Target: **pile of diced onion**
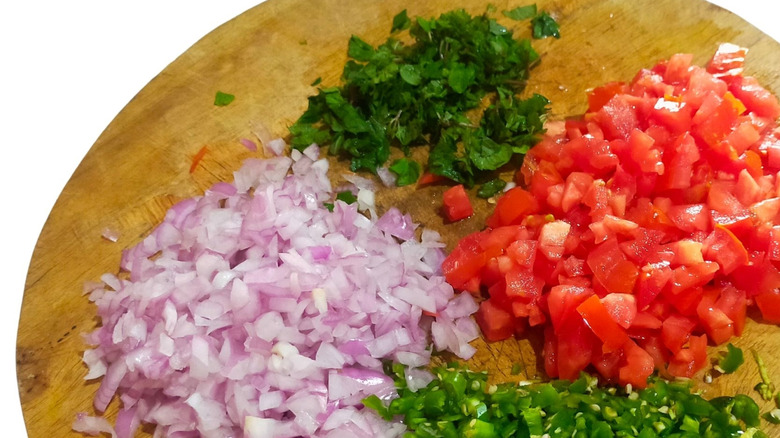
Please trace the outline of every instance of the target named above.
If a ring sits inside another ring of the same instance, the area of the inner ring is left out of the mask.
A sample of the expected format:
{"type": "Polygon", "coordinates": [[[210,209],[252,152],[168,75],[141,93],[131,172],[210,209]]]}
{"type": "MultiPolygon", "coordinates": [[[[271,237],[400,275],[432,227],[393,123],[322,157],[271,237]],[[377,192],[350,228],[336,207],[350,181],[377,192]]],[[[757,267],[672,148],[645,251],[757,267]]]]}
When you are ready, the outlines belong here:
{"type": "MultiPolygon", "coordinates": [[[[122,403],[114,426],[103,417],[79,413],[73,429],[89,434],[107,432],[119,437],[132,437],[143,422],[155,424],[155,437],[295,437],[299,436],[338,437],[398,436],[405,426],[383,421],[360,402],[372,393],[386,400],[397,395],[392,380],[383,373],[382,360],[391,360],[412,367],[426,366],[435,347],[468,359],[475,351],[468,343],[479,335],[470,315],[478,308],[469,294],[456,295],[440,274],[443,246],[437,233],[428,229],[418,233],[410,217],[393,208],[377,218],[369,185],[349,184],[359,200],[356,206],[336,201],[327,175],[328,165],[314,145],[304,151],[267,159],[249,159],[235,175],[234,183],[217,183],[202,196],[177,203],[149,236],[123,254],[121,275],[103,275],[103,284],[90,292],[103,325],[85,338],[94,347],[83,354],[89,370],[87,379],[102,379],[93,404],[102,413],[116,395],[122,403]],[[323,204],[334,203],[332,213],[323,204]]],[[[426,373],[409,373],[420,380],[412,384],[427,385],[426,373]]]]}

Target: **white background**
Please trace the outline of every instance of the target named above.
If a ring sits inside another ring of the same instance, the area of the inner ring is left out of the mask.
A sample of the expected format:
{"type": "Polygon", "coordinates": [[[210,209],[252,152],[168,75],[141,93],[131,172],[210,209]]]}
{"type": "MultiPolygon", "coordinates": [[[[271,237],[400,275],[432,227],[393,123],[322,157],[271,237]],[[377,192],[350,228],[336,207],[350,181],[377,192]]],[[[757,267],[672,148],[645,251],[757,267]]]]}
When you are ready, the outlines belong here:
{"type": "MultiPolygon", "coordinates": [[[[57,197],[80,161],[105,127],[133,96],[171,61],[211,30],[262,0],[137,0],[133,1],[87,0],[58,1],[52,0],[7,0],[0,3],[0,153],[0,407],[2,411],[3,437],[26,437],[19,402],[15,371],[15,343],[18,320],[27,269],[37,237],[57,197]]],[[[766,0],[716,0],[713,2],[735,12],[779,41],[780,33],[776,20],[778,7],[766,0]]]]}

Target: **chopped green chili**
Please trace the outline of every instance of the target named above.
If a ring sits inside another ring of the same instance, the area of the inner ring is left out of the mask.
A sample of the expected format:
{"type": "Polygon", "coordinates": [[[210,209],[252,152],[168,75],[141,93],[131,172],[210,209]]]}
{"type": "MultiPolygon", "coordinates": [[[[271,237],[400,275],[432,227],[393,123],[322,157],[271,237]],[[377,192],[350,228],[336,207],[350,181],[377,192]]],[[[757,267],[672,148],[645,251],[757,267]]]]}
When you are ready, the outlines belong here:
{"type": "Polygon", "coordinates": [[[458,363],[432,369],[435,377],[426,387],[413,391],[407,387],[403,366],[394,365],[386,370],[395,380],[399,396],[386,405],[373,396],[363,403],[384,417],[403,421],[407,428],[406,437],[541,437],[637,437],[647,438],[663,436],[680,437],[766,437],[759,427],[759,409],[754,400],[745,395],[717,398],[709,401],[692,392],[690,382],[669,382],[652,377],[647,388],[637,391],[627,391],[612,387],[600,388],[595,378],[584,374],[574,382],[555,380],[550,382],[518,384],[508,383],[489,385],[487,373],[470,371],[458,363]]]}
{"type": "Polygon", "coordinates": [[[727,351],[719,357],[716,369],[725,374],[730,374],[737,370],[744,362],[744,355],[742,350],[731,343],[727,344],[727,351]]]}

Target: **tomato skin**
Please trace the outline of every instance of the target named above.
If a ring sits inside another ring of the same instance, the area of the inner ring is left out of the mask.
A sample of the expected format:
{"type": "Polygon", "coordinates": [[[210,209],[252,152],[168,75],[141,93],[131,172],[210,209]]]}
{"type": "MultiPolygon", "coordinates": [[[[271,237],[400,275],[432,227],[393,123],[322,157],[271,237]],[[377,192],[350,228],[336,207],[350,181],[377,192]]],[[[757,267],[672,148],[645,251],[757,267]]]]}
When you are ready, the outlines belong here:
{"type": "Polygon", "coordinates": [[[588,94],[588,112],[595,112],[600,110],[610,99],[616,95],[626,93],[628,90],[628,85],[624,82],[610,82],[606,84],[595,88],[590,92],[588,94]]]}
{"type": "Polygon", "coordinates": [[[534,213],[538,211],[538,204],[535,198],[528,192],[519,187],[515,187],[504,193],[498,200],[493,214],[488,218],[487,223],[488,227],[495,228],[501,226],[519,224],[526,215],[534,213]]]}
{"type": "Polygon", "coordinates": [[[605,353],[617,350],[623,346],[629,339],[625,331],[611,316],[607,309],[596,295],[592,295],[580,304],[576,309],[592,332],[604,343],[602,348],[605,353]]]}
{"type": "Polygon", "coordinates": [[[449,221],[454,222],[467,218],[473,214],[473,208],[463,185],[462,184],[449,188],[443,194],[443,209],[445,216],[449,221]]]}

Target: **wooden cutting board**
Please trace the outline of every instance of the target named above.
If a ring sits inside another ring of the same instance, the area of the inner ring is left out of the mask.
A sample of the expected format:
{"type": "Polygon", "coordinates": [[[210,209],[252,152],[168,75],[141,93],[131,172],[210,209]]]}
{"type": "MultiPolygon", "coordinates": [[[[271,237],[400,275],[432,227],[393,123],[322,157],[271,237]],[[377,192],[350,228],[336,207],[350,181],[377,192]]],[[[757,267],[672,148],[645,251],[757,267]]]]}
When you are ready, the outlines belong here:
{"type": "MultiPolygon", "coordinates": [[[[306,97],[316,91],[309,84],[321,76],[324,85],[337,85],[350,35],[355,34],[374,44],[385,41],[393,16],[406,7],[410,16],[434,16],[456,7],[451,1],[301,0],[271,0],[248,11],[210,33],[172,63],[139,92],[106,129],[78,167],[56,203],[36,245],[27,279],[17,340],[17,370],[22,406],[30,437],[79,436],[69,430],[77,411],[93,412],[92,399],[99,382],[82,380],[87,371],[80,358],[85,346],[80,335],[91,331],[97,326],[96,309],[81,292],[84,282],[98,280],[103,272],[117,272],[121,251],[141,240],[159,221],[175,201],[200,194],[215,181],[229,180],[244,158],[255,155],[239,143],[263,127],[273,136],[282,136],[306,106],[306,97]],[[217,90],[235,94],[236,100],[226,108],[212,105],[217,90]],[[194,155],[205,145],[206,154],[192,174],[189,170],[194,155]],[[105,228],[121,233],[116,244],[100,237],[105,228]]],[[[533,72],[526,92],[539,92],[551,99],[553,118],[579,114],[585,110],[587,89],[610,80],[629,80],[637,70],[678,52],[694,53],[696,63],[705,64],[720,42],[728,41],[750,48],[746,69],[773,92],[780,92],[780,45],[733,14],[700,0],[599,0],[539,1],[537,6],[552,13],[560,22],[562,38],[534,42],[543,59],[533,72]]],[[[437,214],[443,188],[430,187],[415,192],[413,188],[386,190],[377,195],[380,206],[398,205],[425,226],[440,230],[451,248],[458,237],[480,228],[490,207],[480,200],[473,218],[447,226],[437,214]]],[[[470,365],[494,371],[499,379],[507,376],[513,363],[525,363],[528,377],[538,376],[535,351],[539,351],[538,341],[514,340],[489,345],[477,340],[478,353],[470,365]]],[[[780,381],[780,328],[750,321],[743,337],[734,342],[743,348],[760,350],[776,381],[780,381]]],[[[752,393],[752,386],[759,380],[755,364],[749,359],[735,376],[721,377],[701,388],[708,394],[752,393]]],[[[457,4],[475,15],[486,11],[486,0],[463,0],[457,4]]],[[[527,23],[514,23],[495,14],[522,35],[529,35],[527,23]]],[[[500,0],[492,2],[499,11],[526,4],[500,0]]],[[[345,169],[343,163],[336,163],[333,176],[345,169]]],[[[107,415],[113,418],[118,404],[115,400],[107,415]]]]}

